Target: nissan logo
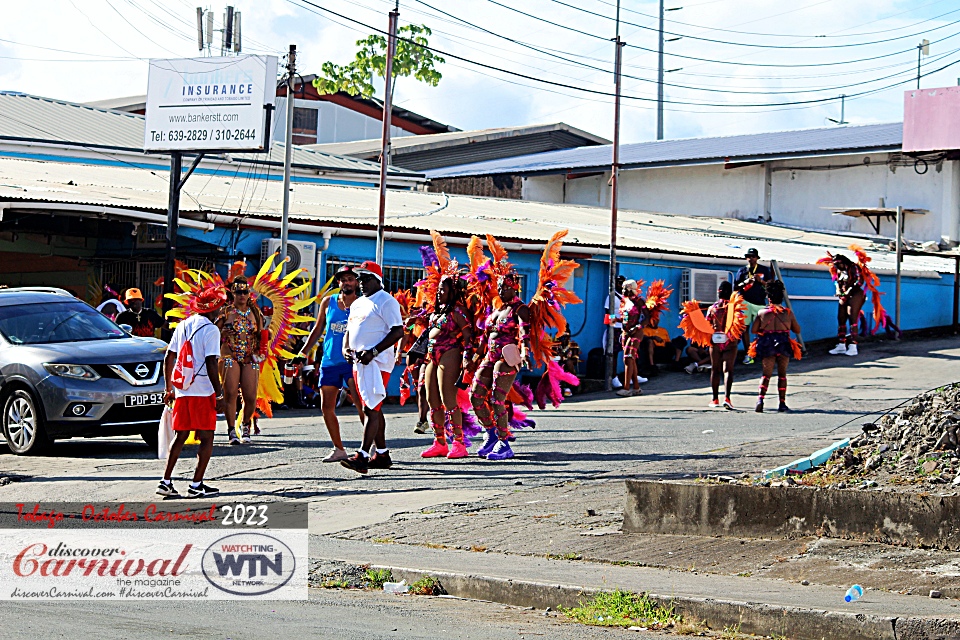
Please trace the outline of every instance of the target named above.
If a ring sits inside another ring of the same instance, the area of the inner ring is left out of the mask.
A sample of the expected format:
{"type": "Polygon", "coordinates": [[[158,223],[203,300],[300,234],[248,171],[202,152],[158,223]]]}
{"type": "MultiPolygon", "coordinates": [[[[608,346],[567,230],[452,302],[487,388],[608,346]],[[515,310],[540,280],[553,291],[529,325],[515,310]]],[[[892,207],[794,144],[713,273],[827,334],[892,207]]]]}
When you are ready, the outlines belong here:
{"type": "Polygon", "coordinates": [[[138,377],[142,378],[146,377],[149,373],[149,369],[146,364],[141,363],[136,367],[135,372],[138,377]]]}

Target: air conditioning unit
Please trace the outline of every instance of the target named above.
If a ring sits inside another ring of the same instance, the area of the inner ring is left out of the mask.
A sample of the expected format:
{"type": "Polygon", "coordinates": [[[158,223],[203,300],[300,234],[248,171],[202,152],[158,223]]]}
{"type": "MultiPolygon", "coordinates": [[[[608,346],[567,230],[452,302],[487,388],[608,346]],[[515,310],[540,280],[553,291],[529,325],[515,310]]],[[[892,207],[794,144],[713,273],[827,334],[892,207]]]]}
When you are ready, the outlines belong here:
{"type": "MultiPolygon", "coordinates": [[[[287,272],[302,268],[306,270],[306,273],[301,273],[301,277],[314,279],[316,275],[316,261],[317,253],[316,244],[312,242],[289,240],[287,244],[287,255],[290,259],[288,263],[287,272]]],[[[270,255],[280,251],[281,243],[280,239],[271,238],[262,240],[261,249],[261,263],[265,262],[270,255]]]]}
{"type": "Polygon", "coordinates": [[[717,300],[717,290],[721,282],[730,280],[731,276],[730,272],[726,271],[699,269],[685,269],[682,275],[681,284],[681,291],[682,303],[691,300],[696,300],[702,302],[711,303],[717,300]]]}

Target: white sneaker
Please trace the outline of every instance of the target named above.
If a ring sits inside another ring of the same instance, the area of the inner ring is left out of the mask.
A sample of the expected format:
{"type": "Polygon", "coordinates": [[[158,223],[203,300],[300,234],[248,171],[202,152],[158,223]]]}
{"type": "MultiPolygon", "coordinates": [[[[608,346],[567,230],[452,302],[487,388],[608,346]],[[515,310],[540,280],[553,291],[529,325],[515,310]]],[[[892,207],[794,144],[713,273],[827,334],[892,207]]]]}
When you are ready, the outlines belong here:
{"type": "Polygon", "coordinates": [[[855,343],[848,346],[845,352],[845,355],[850,356],[858,356],[858,347],[855,343]]]}
{"type": "Polygon", "coordinates": [[[649,381],[647,378],[640,376],[638,376],[637,379],[638,384],[643,384],[649,381]]]}
{"type": "Polygon", "coordinates": [[[835,355],[839,355],[848,353],[848,346],[844,343],[838,343],[835,348],[829,351],[829,354],[835,355]]]}
{"type": "Polygon", "coordinates": [[[619,378],[615,376],[612,380],[611,382],[613,389],[618,389],[622,388],[622,384],[619,379],[619,378]]]}
{"type": "Polygon", "coordinates": [[[622,388],[616,391],[616,395],[622,397],[628,397],[632,395],[632,393],[629,389],[622,388]]]}
{"type": "Polygon", "coordinates": [[[692,374],[698,370],[698,364],[695,362],[688,364],[685,368],[684,366],[684,371],[688,374],[692,374]]]}

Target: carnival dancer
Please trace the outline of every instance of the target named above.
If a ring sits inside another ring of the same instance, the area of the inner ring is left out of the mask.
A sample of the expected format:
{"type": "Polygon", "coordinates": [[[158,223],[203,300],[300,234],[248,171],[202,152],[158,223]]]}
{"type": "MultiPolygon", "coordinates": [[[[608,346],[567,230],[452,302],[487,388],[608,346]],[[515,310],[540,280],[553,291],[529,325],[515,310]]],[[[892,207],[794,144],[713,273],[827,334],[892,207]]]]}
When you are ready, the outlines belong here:
{"type": "Polygon", "coordinates": [[[204,483],[203,478],[212,453],[217,413],[224,410],[224,394],[218,371],[218,358],[220,351],[220,332],[215,323],[227,298],[225,289],[217,282],[211,282],[196,294],[192,315],[178,324],[174,331],[164,359],[165,385],[164,402],[173,405],[173,426],[176,436],[168,453],[164,474],[157,488],[157,494],[166,497],[180,497],[172,482],[172,475],[183,446],[191,432],[195,433],[200,442],[197,465],[188,492],[188,497],[203,497],[216,495],[219,490],[204,483]]]}
{"type": "Polygon", "coordinates": [[[474,374],[471,395],[474,412],[486,432],[485,440],[477,455],[495,461],[508,459],[514,456],[508,440],[511,436],[506,400],[522,364],[529,363],[529,348],[530,310],[519,296],[520,284],[520,275],[511,265],[497,276],[497,294],[501,303],[484,321],[481,342],[485,344],[485,354],[474,374]]]}
{"type": "Polygon", "coordinates": [[[460,379],[464,363],[470,360],[474,350],[472,339],[472,322],[468,319],[464,304],[465,282],[455,270],[457,262],[451,261],[453,272],[445,274],[441,279],[436,294],[436,301],[426,329],[429,333],[425,371],[426,394],[430,409],[435,440],[431,447],[420,454],[423,458],[444,457],[455,459],[467,457],[468,452],[464,442],[463,417],[457,398],[457,384],[460,379]],[[453,439],[449,448],[447,442],[448,437],[453,439]]]}
{"type": "Polygon", "coordinates": [[[640,347],[643,342],[644,324],[646,305],[639,292],[642,283],[632,279],[624,281],[622,288],[623,301],[621,307],[622,324],[623,328],[621,336],[624,362],[624,387],[616,391],[617,396],[628,397],[642,394],[638,365],[640,347]]]}
{"type": "Polygon", "coordinates": [[[773,279],[772,273],[768,267],[759,264],[760,254],[756,248],[749,248],[744,256],[747,261],[747,265],[739,269],[735,277],[733,288],[740,293],[746,304],[746,325],[748,329],[742,334],[742,341],[745,352],[743,364],[753,364],[753,358],[749,355],[750,333],[752,324],[760,310],[764,308],[767,303],[765,284],[773,279]]]}
{"type": "Polygon", "coordinates": [[[364,475],[369,468],[388,469],[393,465],[385,439],[385,421],[381,407],[387,395],[386,387],[395,364],[395,346],[403,335],[403,319],[398,301],[383,289],[383,277],[380,265],[372,261],[364,261],[356,271],[362,296],[352,304],[344,340],[344,357],[353,364],[357,391],[365,407],[366,418],[361,448],[352,456],[340,463],[344,466],[364,475]],[[368,452],[374,445],[376,449],[372,457],[368,452]]]}
{"type": "MultiPolygon", "coordinates": [[[[296,326],[300,323],[314,322],[314,317],[300,315],[300,311],[313,303],[313,297],[305,293],[311,288],[312,283],[308,278],[299,284],[293,281],[306,271],[299,268],[283,275],[283,263],[275,264],[277,254],[271,254],[261,267],[248,290],[251,299],[256,292],[259,301],[270,304],[259,308],[262,322],[259,335],[257,354],[260,359],[255,400],[256,410],[264,416],[272,417],[271,403],[283,403],[284,397],[277,359],[292,360],[297,356],[286,349],[292,336],[306,336],[309,332],[296,326]]],[[[169,319],[184,320],[197,313],[197,295],[206,288],[216,286],[227,289],[218,273],[209,274],[199,270],[185,270],[175,281],[176,293],[166,294],[176,305],[166,314],[169,319]]],[[[239,261],[232,269],[230,273],[241,274],[245,264],[239,261]]],[[[245,412],[252,410],[254,402],[245,402],[245,412]]],[[[248,300],[248,308],[255,304],[248,300]]]]}
{"type": "Polygon", "coordinates": [[[733,374],[740,337],[745,329],[745,304],[738,293],[733,293],[731,282],[725,281],[718,286],[718,300],[709,308],[705,317],[702,312],[700,302],[693,300],[684,303],[680,327],[684,332],[684,336],[696,345],[709,348],[711,379],[713,397],[708,407],[713,408],[720,408],[719,391],[722,378],[725,385],[725,395],[722,407],[730,410],[734,409],[730,399],[733,381],[733,374]]]}
{"type": "Polygon", "coordinates": [[[759,357],[762,362],[762,375],[756,407],[756,413],[762,413],[764,409],[764,400],[775,365],[778,377],[779,412],[790,411],[785,401],[787,385],[787,368],[791,356],[798,360],[802,357],[800,345],[790,337],[790,331],[799,336],[801,329],[792,311],[782,306],[784,298],[784,286],[781,280],[772,280],[764,287],[771,303],[760,311],[751,328],[757,337],[749,348],[749,354],[754,358],[759,357]]]}
{"type": "MultiPolygon", "coordinates": [[[[488,315],[482,326],[484,332],[480,342],[486,349],[473,380],[471,398],[477,417],[486,431],[485,441],[477,455],[493,461],[505,460],[515,456],[508,442],[512,436],[510,429],[511,417],[516,411],[508,404],[514,382],[522,364],[545,366],[546,370],[536,388],[534,398],[541,409],[548,402],[558,407],[563,397],[561,383],[580,384],[577,377],[564,371],[552,358],[554,342],[546,330],[551,329],[562,334],[567,327],[561,311],[563,305],[581,302],[579,298],[564,287],[579,265],[573,261],[560,259],[562,240],[567,234],[566,230],[555,233],[547,244],[541,257],[538,286],[528,306],[520,298],[520,275],[506,259],[506,253],[493,236],[487,235],[488,246],[494,258],[489,269],[496,276],[497,298],[493,300],[494,311],[488,315]]],[[[480,355],[473,359],[474,367],[480,355]]]]}
{"type": "Polygon", "coordinates": [[[818,264],[828,264],[833,278],[838,299],[838,344],[828,352],[834,355],[858,356],[858,346],[857,341],[862,308],[866,302],[868,290],[870,293],[873,310],[874,327],[871,333],[875,334],[881,327],[898,337],[900,331],[893,323],[884,309],[880,299],[882,294],[879,290],[879,277],[874,274],[867,264],[872,260],[860,246],[853,244],[848,247],[857,256],[857,264],[842,254],[833,255],[828,252],[826,257],[817,261],[818,264]]]}
{"type": "Polygon", "coordinates": [[[351,306],[357,299],[358,279],[351,266],[343,265],[333,274],[340,291],[323,297],[318,308],[318,319],[295,361],[304,362],[322,335],[323,340],[320,362],[320,375],[319,379],[321,408],[325,425],[333,445],[332,451],[321,460],[325,463],[339,462],[349,457],[343,445],[338,418],[336,412],[339,394],[345,386],[349,388],[350,397],[358,412],[361,424],[365,422],[365,415],[353,376],[353,366],[343,357],[343,342],[351,306]]]}
{"type": "MultiPolygon", "coordinates": [[[[665,286],[664,280],[654,280],[648,289],[645,301],[642,297],[639,303],[644,304],[642,328],[642,336],[643,342],[639,350],[645,352],[648,376],[656,376],[660,374],[656,362],[655,355],[656,349],[666,347],[671,344],[671,340],[666,329],[659,326],[660,316],[669,309],[669,298],[673,292],[673,288],[665,286]]],[[[684,344],[679,347],[672,345],[674,362],[679,361],[679,354],[675,352],[679,348],[681,354],[684,344]]],[[[644,378],[641,382],[647,382],[644,378]]]]}
{"type": "Polygon", "coordinates": [[[266,344],[261,345],[261,333],[264,327],[264,320],[258,307],[251,302],[249,282],[246,277],[237,274],[229,284],[233,302],[226,305],[216,323],[221,335],[221,362],[223,366],[224,390],[226,405],[225,413],[230,445],[250,444],[252,421],[255,413],[260,363],[263,359],[266,344]],[[243,413],[239,438],[235,426],[238,409],[237,402],[241,395],[243,402],[243,413]]]}

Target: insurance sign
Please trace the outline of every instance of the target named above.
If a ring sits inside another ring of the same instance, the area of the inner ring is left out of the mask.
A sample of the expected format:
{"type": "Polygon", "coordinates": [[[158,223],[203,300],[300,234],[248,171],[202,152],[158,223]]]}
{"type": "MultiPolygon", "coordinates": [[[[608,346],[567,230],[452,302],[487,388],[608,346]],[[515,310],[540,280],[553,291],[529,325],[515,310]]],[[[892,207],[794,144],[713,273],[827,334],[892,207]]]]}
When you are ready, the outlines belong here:
{"type": "Polygon", "coordinates": [[[277,56],[246,55],[242,56],[151,60],[149,66],[144,143],[144,151],[267,151],[272,137],[267,129],[267,105],[274,105],[276,92],[277,56]]]}

